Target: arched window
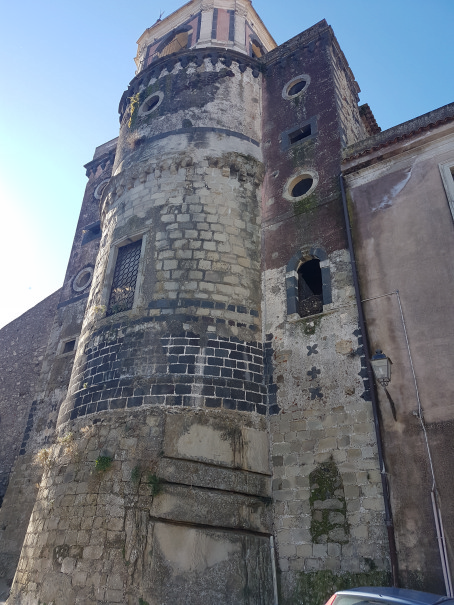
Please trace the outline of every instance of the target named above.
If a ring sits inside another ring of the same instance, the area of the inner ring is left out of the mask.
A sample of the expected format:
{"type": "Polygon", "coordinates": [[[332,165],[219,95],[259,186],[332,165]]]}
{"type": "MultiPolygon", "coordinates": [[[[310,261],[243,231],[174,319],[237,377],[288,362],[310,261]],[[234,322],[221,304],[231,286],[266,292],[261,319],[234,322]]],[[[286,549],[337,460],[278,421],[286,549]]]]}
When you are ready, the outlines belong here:
{"type": "Polygon", "coordinates": [[[250,39],[250,56],[257,59],[263,57],[266,51],[260,42],[255,36],[251,36],[250,39]]]}
{"type": "Polygon", "coordinates": [[[323,312],[323,294],[322,277],[319,259],[314,258],[302,263],[298,269],[298,314],[302,317],[323,312]]]}
{"type": "Polygon", "coordinates": [[[307,253],[299,252],[290,260],[287,266],[286,279],[287,301],[287,315],[293,315],[297,314],[301,317],[305,317],[323,312],[323,305],[332,303],[330,270],[327,254],[321,247],[313,247],[307,253]]]}
{"type": "Polygon", "coordinates": [[[191,26],[183,31],[181,30],[174,33],[169,39],[165,40],[163,47],[156,52],[155,58],[166,56],[185,49],[189,47],[192,36],[193,30],[191,26]]]}

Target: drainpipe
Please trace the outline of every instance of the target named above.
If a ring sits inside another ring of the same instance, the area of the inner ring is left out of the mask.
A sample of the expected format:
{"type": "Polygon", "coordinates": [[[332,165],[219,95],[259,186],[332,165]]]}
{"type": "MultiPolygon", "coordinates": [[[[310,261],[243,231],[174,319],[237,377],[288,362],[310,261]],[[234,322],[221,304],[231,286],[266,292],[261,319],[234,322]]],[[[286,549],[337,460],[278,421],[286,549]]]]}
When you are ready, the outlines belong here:
{"type": "Polygon", "coordinates": [[[339,176],[348,244],[350,254],[354,286],[358,312],[359,324],[362,336],[364,352],[366,359],[368,377],[371,388],[371,394],[373,415],[377,444],[384,500],[385,518],[388,536],[392,579],[394,587],[398,587],[398,562],[394,528],[390,500],[390,493],[388,480],[384,462],[381,429],[379,423],[377,394],[372,369],[370,363],[370,354],[361,299],[350,225],[343,177],[342,172],[339,176]]]}
{"type": "Polygon", "coordinates": [[[271,561],[273,581],[273,589],[274,605],[278,605],[278,595],[277,576],[276,571],[275,554],[274,537],[270,536],[271,561]]]}

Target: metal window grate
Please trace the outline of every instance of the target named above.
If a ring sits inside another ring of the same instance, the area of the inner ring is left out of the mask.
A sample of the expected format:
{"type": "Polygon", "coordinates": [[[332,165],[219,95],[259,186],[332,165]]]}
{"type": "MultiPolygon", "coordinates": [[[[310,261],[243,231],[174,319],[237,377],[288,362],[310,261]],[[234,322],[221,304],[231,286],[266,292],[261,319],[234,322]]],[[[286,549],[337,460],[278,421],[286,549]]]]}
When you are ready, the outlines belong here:
{"type": "Polygon", "coordinates": [[[107,316],[131,309],[133,305],[136,284],[140,257],[142,239],[119,248],[116,264],[111,292],[107,312],[107,316]]]}

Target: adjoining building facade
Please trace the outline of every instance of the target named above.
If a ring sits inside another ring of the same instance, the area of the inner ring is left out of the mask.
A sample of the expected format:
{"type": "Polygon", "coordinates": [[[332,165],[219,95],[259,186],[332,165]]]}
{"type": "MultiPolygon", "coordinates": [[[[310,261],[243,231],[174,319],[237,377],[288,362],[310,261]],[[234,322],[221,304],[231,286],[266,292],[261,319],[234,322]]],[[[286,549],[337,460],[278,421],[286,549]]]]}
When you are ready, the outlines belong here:
{"type": "Polygon", "coordinates": [[[336,586],[396,583],[441,592],[449,588],[453,515],[449,497],[451,415],[449,403],[449,330],[440,321],[450,295],[451,202],[454,207],[452,105],[381,134],[369,106],[358,106],[359,88],[330,26],[324,20],[278,47],[248,0],[193,0],[146,31],[138,41],[137,72],[120,101],[120,137],[98,147],[87,167],[88,182],[64,284],[60,291],[0,331],[0,337],[10,348],[0,361],[10,379],[1,383],[0,420],[7,429],[1,446],[0,574],[12,591],[7,603],[276,604],[320,601],[336,586]],[[393,375],[386,393],[373,385],[366,340],[393,359],[393,375]],[[402,301],[406,316],[385,307],[402,301]],[[436,305],[432,289],[420,280],[438,282],[436,305]],[[425,239],[425,251],[416,260],[415,247],[425,239]],[[446,255],[433,246],[434,231],[446,255]],[[21,353],[15,365],[9,362],[14,351],[21,353]]]}

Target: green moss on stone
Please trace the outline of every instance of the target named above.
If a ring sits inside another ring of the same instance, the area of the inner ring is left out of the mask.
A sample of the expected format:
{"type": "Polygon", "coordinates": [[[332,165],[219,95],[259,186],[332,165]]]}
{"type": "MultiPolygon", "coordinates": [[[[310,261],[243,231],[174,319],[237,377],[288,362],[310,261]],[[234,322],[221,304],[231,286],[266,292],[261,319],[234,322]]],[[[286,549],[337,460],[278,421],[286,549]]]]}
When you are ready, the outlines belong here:
{"type": "Polygon", "coordinates": [[[310,475],[310,502],[312,517],[310,530],[313,543],[348,543],[349,527],[347,520],[347,511],[342,479],[334,460],[319,465],[310,475]]]}
{"type": "Polygon", "coordinates": [[[315,139],[310,139],[299,143],[301,144],[292,145],[289,150],[290,157],[295,168],[296,167],[301,167],[305,164],[313,164],[313,161],[315,153],[315,139]]]}
{"type": "Polygon", "coordinates": [[[138,465],[134,467],[131,473],[131,480],[132,482],[137,484],[140,482],[141,474],[141,469],[139,465],[138,465]]]}
{"type": "Polygon", "coordinates": [[[318,204],[318,197],[315,192],[310,195],[298,201],[294,202],[293,206],[295,215],[300,215],[305,214],[313,210],[318,204]]]}
{"type": "Polygon", "coordinates": [[[324,570],[315,572],[300,572],[294,594],[292,598],[284,601],[285,605],[323,605],[334,592],[360,586],[391,586],[391,575],[386,571],[377,571],[379,570],[355,573],[335,573],[330,570],[324,570]]]}
{"type": "Polygon", "coordinates": [[[312,317],[314,316],[306,318],[302,318],[299,324],[301,328],[305,335],[311,335],[315,334],[316,330],[319,326],[321,322],[322,316],[312,317]]]}
{"type": "Polygon", "coordinates": [[[128,123],[128,127],[131,129],[137,118],[138,112],[138,110],[140,106],[140,95],[141,94],[137,93],[136,94],[129,98],[130,102],[130,115],[128,123]]]}
{"type": "Polygon", "coordinates": [[[112,458],[109,456],[100,456],[96,459],[95,464],[95,469],[99,472],[103,472],[107,470],[111,467],[112,463],[112,458]]]}
{"type": "Polygon", "coordinates": [[[156,475],[150,473],[148,476],[148,483],[151,489],[151,495],[154,497],[161,493],[161,492],[163,488],[163,483],[164,481],[156,475]]]}

